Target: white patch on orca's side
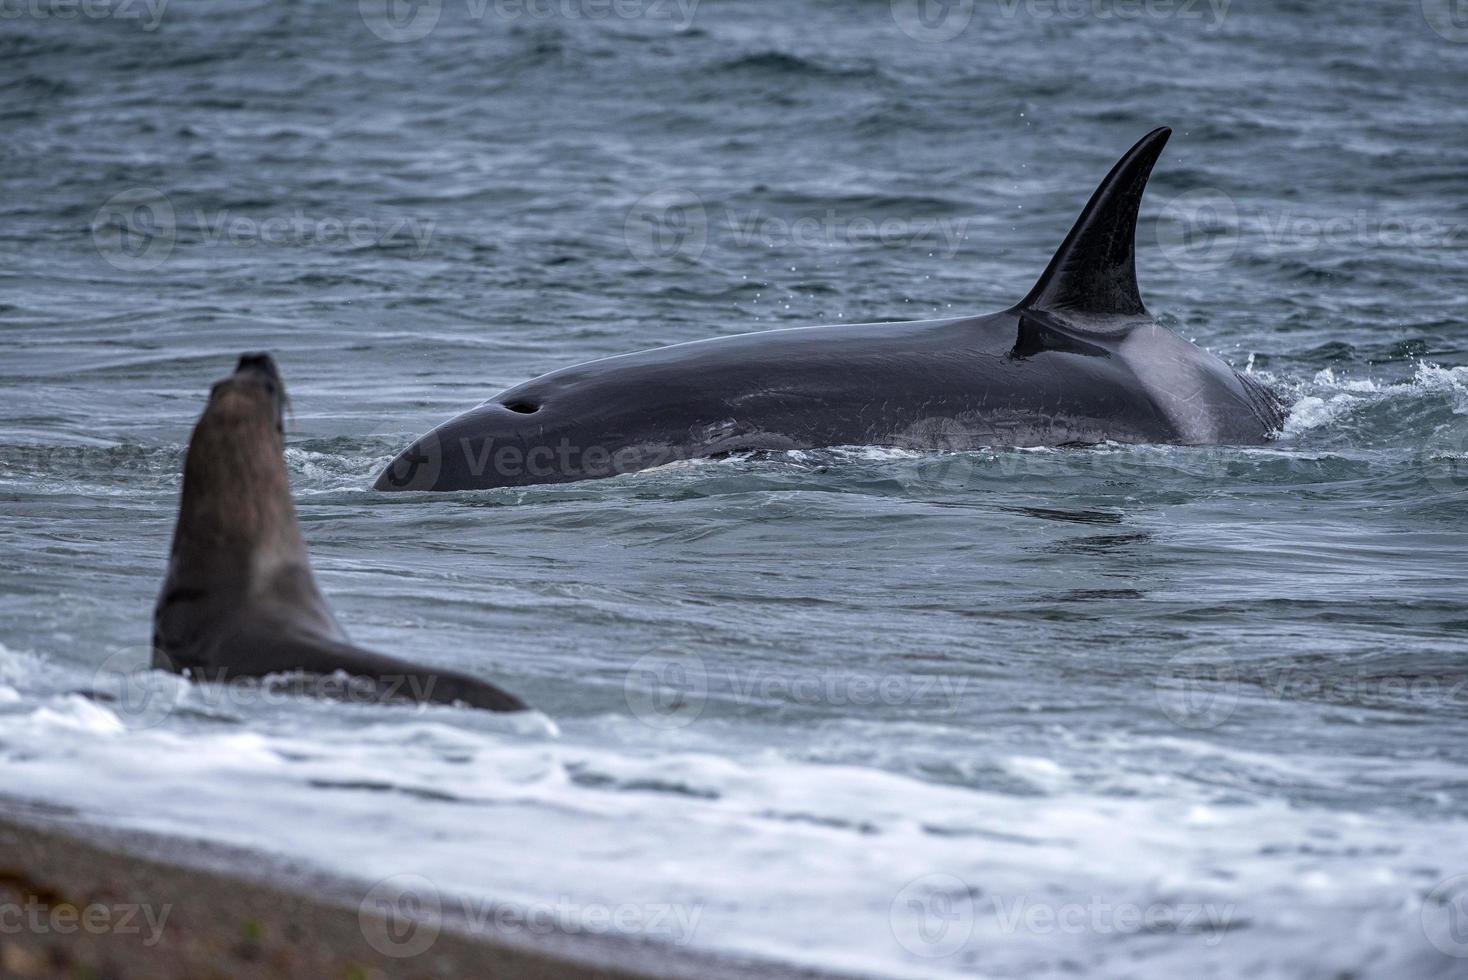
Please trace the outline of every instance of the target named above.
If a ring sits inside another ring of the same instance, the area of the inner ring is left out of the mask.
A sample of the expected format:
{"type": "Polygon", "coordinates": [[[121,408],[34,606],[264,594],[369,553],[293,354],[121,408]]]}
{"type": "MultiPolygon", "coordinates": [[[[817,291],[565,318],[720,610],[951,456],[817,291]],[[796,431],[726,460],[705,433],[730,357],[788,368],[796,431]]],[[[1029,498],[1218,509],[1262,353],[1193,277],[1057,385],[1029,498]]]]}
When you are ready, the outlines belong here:
{"type": "Polygon", "coordinates": [[[1218,410],[1207,398],[1207,392],[1218,383],[1212,363],[1198,357],[1199,349],[1158,324],[1148,323],[1132,330],[1120,347],[1121,355],[1151,399],[1173,424],[1182,442],[1188,444],[1203,445],[1216,443],[1221,437],[1218,410]]]}

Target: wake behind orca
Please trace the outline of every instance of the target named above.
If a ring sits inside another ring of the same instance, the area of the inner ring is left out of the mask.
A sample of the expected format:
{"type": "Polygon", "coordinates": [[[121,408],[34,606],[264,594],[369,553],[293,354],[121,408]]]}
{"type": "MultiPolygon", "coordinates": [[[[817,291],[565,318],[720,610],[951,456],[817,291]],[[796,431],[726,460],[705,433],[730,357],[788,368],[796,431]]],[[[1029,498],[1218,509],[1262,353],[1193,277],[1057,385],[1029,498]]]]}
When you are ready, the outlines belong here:
{"type": "Polygon", "coordinates": [[[1161,127],[1138,142],[1107,174],[1030,294],[1010,309],[987,315],[925,321],[790,328],[687,343],[587,362],[523,383],[438,426],[395,457],[375,482],[378,490],[462,490],[563,482],[613,476],[676,461],[743,451],[866,445],[947,450],[1102,443],[1255,444],[1266,442],[1283,423],[1283,405],[1269,389],[1155,322],[1141,300],[1135,272],[1135,225],[1146,182],[1172,130],[1161,127]]]}

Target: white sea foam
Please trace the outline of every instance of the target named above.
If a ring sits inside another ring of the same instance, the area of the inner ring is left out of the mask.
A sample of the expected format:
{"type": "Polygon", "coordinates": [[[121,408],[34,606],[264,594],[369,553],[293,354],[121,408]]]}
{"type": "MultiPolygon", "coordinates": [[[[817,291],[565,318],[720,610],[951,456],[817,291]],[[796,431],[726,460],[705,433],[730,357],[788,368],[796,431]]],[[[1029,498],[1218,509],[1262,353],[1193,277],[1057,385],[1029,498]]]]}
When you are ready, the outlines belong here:
{"type": "Polygon", "coordinates": [[[1333,368],[1325,368],[1318,371],[1292,406],[1283,428],[1285,437],[1297,437],[1312,431],[1328,427],[1342,419],[1369,406],[1391,400],[1447,396],[1455,414],[1468,414],[1468,367],[1445,368],[1428,362],[1418,362],[1409,381],[1387,383],[1368,378],[1338,378],[1333,368]]]}
{"type": "Polygon", "coordinates": [[[1445,368],[1432,363],[1422,362],[1417,365],[1412,384],[1424,390],[1449,394],[1453,399],[1455,414],[1468,414],[1468,366],[1445,368]]]}
{"type": "Polygon", "coordinates": [[[1323,427],[1350,411],[1361,401],[1357,398],[1346,394],[1337,394],[1327,399],[1313,395],[1302,397],[1292,407],[1282,429],[1284,435],[1288,437],[1301,435],[1311,430],[1323,427]]]}
{"type": "MultiPolygon", "coordinates": [[[[1401,822],[1269,800],[1222,802],[1198,788],[1096,796],[1060,761],[1013,754],[1003,764],[1046,792],[1018,796],[929,783],[867,767],[808,764],[768,750],[735,757],[682,750],[674,732],[663,750],[624,751],[583,728],[563,741],[528,740],[418,716],[312,733],[128,731],[106,709],[73,697],[49,704],[28,717],[0,716],[0,745],[27,744],[28,752],[0,754],[0,780],[10,791],[126,821],[127,826],[260,848],[370,882],[406,872],[426,876],[447,902],[563,906],[563,923],[608,905],[667,905],[688,911],[693,946],[896,976],[969,973],[975,958],[1000,975],[1097,955],[1097,930],[1123,958],[1145,949],[1173,964],[1235,963],[1243,944],[1256,951],[1277,940],[1328,965],[1346,966],[1352,953],[1335,942],[1368,907],[1387,911],[1403,934],[1415,925],[1426,884],[1414,870],[1468,862],[1468,820],[1438,820],[1405,833],[1401,822]],[[1134,908],[1193,918],[1165,944],[1118,913],[1134,908]]],[[[1207,743],[1175,738],[1149,748],[1217,756],[1207,743]]],[[[1280,761],[1262,757],[1229,761],[1254,766],[1280,761]]],[[[1120,740],[1113,751],[1134,753],[1139,746],[1120,740]]]]}
{"type": "Polygon", "coordinates": [[[27,681],[34,678],[42,670],[43,661],[31,653],[12,650],[0,643],[0,681],[12,686],[21,687],[27,681]]]}
{"type": "Polygon", "coordinates": [[[40,730],[57,728],[98,735],[113,735],[123,733],[126,728],[116,714],[105,707],[78,695],[68,695],[49,704],[38,708],[29,716],[31,722],[40,730]]]}

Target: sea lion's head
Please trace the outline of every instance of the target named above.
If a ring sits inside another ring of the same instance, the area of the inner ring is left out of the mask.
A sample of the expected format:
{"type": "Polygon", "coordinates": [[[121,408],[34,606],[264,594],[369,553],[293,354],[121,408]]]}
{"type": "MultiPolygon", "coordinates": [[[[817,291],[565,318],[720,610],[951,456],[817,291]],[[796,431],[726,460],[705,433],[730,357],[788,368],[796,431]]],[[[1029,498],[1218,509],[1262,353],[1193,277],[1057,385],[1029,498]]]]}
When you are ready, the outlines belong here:
{"type": "Polygon", "coordinates": [[[213,385],[205,417],[215,416],[214,425],[258,428],[262,421],[272,422],[276,434],[283,443],[284,412],[288,403],[284,385],[274,360],[268,352],[243,353],[233,374],[213,385]]]}
{"type": "Polygon", "coordinates": [[[245,353],[232,374],[213,385],[207,405],[194,430],[187,453],[180,516],[175,545],[195,543],[214,553],[223,550],[251,563],[304,559],[284,459],[283,421],[287,402],[285,386],[273,359],[268,353],[245,353]]]}

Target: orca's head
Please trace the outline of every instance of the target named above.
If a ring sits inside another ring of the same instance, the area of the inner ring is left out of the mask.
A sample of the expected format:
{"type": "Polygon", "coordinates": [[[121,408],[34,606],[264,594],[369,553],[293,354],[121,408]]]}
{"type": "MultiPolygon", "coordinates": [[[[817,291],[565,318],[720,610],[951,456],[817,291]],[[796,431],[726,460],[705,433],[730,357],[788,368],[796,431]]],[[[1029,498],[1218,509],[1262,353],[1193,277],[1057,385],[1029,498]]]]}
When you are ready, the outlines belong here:
{"type": "Polygon", "coordinates": [[[385,467],[375,483],[376,490],[465,490],[557,483],[617,476],[680,460],[742,448],[722,396],[699,374],[656,363],[656,351],[572,367],[514,387],[473,409],[447,421],[412,443],[385,467]]]}

